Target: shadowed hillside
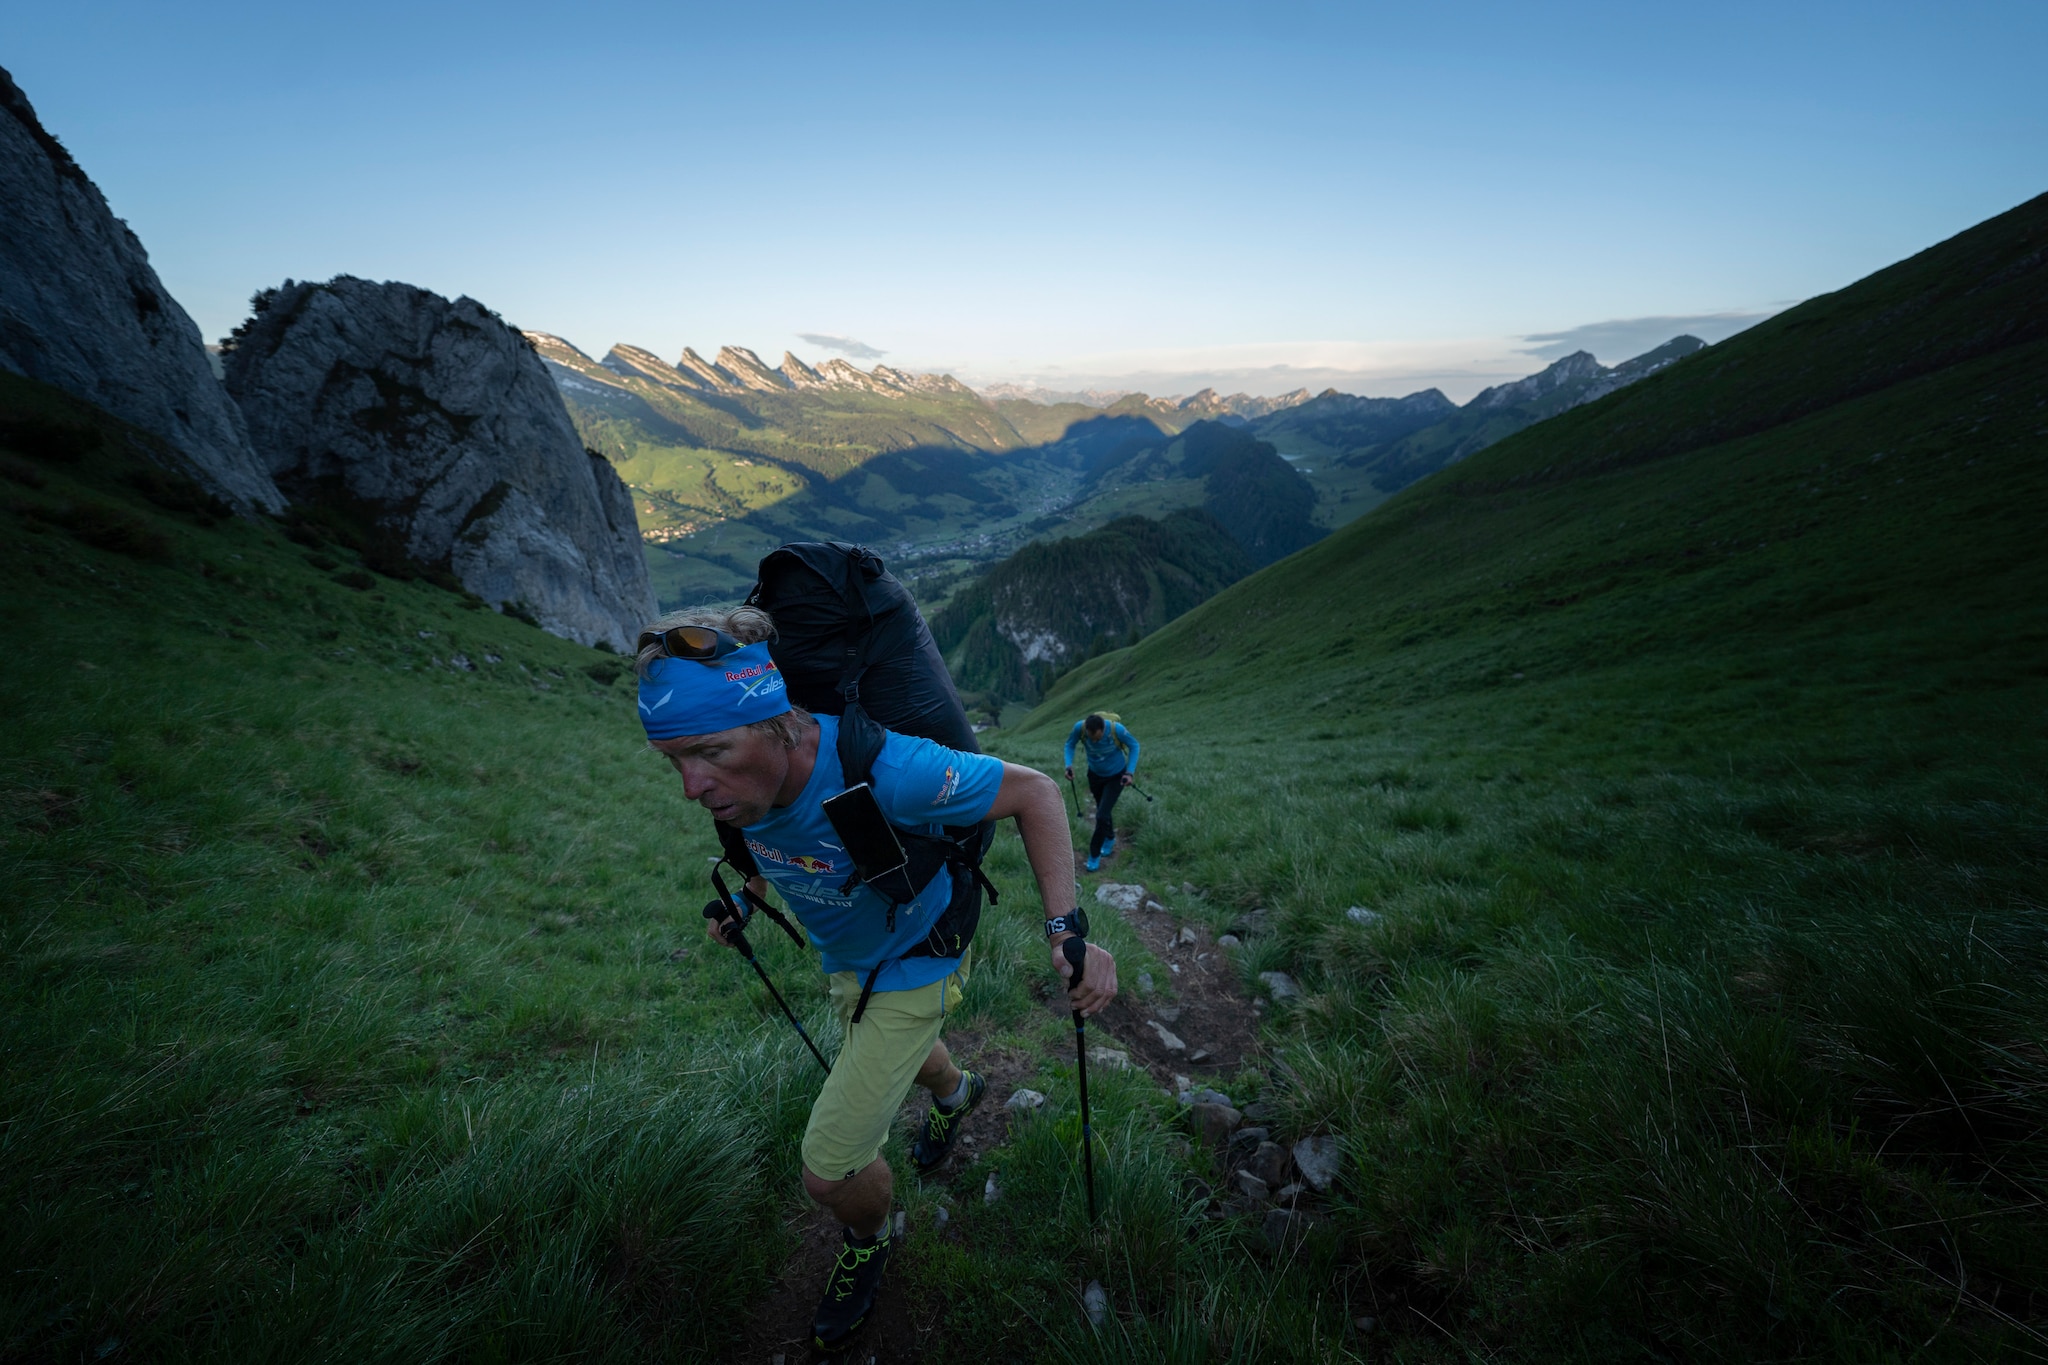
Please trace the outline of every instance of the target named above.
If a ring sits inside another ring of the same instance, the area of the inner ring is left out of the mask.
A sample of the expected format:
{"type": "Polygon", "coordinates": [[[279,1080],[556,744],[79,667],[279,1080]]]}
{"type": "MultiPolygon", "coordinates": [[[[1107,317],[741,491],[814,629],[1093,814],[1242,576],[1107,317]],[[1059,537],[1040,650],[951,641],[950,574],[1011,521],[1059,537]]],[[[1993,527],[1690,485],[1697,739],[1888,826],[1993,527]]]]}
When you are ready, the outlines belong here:
{"type": "MultiPolygon", "coordinates": [[[[1134,873],[1208,888],[1218,927],[1269,909],[1238,958],[1245,975],[1286,970],[1300,993],[1275,1000],[1272,1073],[1284,1086],[1287,1132],[1340,1134],[1349,1162],[1319,1290],[1379,1323],[1374,1348],[1394,1355],[1612,1359],[2017,1358],[2037,1350],[2048,1324],[2048,1141],[2048,954],[2041,889],[2048,878],[2048,555],[2048,196],[1469,458],[1143,640],[1074,670],[1001,750],[1048,765],[1073,714],[1112,704],[1142,737],[1156,805],[1131,811],[1134,873]]],[[[1263,1283],[1204,1304],[1208,1334],[1305,1332],[1310,1303],[1263,1283]]],[[[1125,1329],[1135,1354],[1164,1347],[1182,1309],[1140,1283],[1119,1306],[1162,1326],[1125,1329]]],[[[1227,1254],[1202,1272],[1210,1287],[1232,1283],[1227,1254]]]]}
{"type": "Polygon", "coordinates": [[[1047,680],[1080,660],[1143,636],[1252,572],[1252,561],[1220,522],[1205,512],[1185,508],[1157,521],[1139,517],[1123,517],[1087,534],[1028,545],[958,592],[931,620],[933,632],[959,686],[966,692],[989,692],[1001,699],[1035,699],[1047,680]]]}

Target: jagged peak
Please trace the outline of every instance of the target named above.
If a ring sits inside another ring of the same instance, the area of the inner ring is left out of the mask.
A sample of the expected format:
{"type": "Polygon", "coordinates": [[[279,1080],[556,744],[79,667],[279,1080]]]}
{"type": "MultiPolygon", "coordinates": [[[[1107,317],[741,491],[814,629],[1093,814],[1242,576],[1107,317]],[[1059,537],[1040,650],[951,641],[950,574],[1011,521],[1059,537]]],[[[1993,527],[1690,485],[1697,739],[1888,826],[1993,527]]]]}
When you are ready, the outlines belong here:
{"type": "Polygon", "coordinates": [[[667,386],[696,387],[689,379],[652,352],[626,344],[615,344],[600,363],[606,369],[625,376],[645,378],[667,386]]]}
{"type": "Polygon", "coordinates": [[[887,367],[878,366],[874,374],[865,373],[842,358],[833,358],[818,367],[818,372],[827,387],[856,389],[879,394],[899,394],[903,392],[886,379],[887,367]]]}
{"type": "Polygon", "coordinates": [[[747,348],[727,345],[720,349],[715,364],[717,368],[734,376],[738,383],[749,389],[766,392],[779,392],[789,390],[792,386],[786,375],[768,366],[756,353],[747,348]]]}
{"type": "Polygon", "coordinates": [[[719,392],[737,392],[744,388],[731,373],[711,362],[707,361],[690,347],[686,346],[675,366],[678,371],[693,378],[700,387],[706,387],[719,392]]]}
{"type": "Polygon", "coordinates": [[[786,350],[779,370],[794,389],[805,389],[825,386],[825,381],[817,371],[786,350]]]}
{"type": "Polygon", "coordinates": [[[532,329],[522,329],[522,334],[538,348],[544,347],[568,353],[592,363],[597,363],[572,343],[556,335],[532,329]]]}

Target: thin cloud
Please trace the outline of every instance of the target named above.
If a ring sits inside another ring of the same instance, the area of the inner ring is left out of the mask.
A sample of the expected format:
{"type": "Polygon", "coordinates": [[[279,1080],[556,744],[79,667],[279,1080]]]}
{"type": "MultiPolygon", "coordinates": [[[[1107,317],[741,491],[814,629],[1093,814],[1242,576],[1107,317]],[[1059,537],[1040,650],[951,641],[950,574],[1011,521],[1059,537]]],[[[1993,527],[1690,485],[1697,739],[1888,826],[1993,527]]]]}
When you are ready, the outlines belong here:
{"type": "Polygon", "coordinates": [[[838,352],[854,360],[877,360],[886,355],[886,351],[853,338],[828,334],[799,333],[799,339],[826,350],[838,352]]]}
{"type": "Polygon", "coordinates": [[[1547,362],[1584,349],[1609,365],[1637,356],[1680,335],[1693,335],[1711,344],[1723,340],[1773,315],[1769,312],[1728,312],[1694,315],[1655,316],[1597,322],[1558,332],[1524,335],[1521,353],[1547,362]]]}

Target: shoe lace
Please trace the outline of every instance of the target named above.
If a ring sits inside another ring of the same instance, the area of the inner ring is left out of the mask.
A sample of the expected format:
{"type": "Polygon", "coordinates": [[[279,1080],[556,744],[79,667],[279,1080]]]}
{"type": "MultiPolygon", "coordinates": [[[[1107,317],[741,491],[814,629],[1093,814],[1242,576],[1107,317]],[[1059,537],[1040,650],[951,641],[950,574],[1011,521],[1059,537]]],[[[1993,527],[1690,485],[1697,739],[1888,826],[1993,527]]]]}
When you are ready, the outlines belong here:
{"type": "Polygon", "coordinates": [[[833,1296],[837,1299],[844,1299],[850,1296],[856,1287],[859,1271],[886,1243],[878,1241],[866,1247],[859,1247],[843,1242],[836,1262],[832,1286],[833,1296]]]}
{"type": "Polygon", "coordinates": [[[935,1101],[927,1114],[926,1135],[930,1140],[941,1143],[946,1142],[951,1128],[972,1107],[979,1078],[968,1072],[966,1095],[957,1107],[950,1109],[944,1108],[935,1101]]]}

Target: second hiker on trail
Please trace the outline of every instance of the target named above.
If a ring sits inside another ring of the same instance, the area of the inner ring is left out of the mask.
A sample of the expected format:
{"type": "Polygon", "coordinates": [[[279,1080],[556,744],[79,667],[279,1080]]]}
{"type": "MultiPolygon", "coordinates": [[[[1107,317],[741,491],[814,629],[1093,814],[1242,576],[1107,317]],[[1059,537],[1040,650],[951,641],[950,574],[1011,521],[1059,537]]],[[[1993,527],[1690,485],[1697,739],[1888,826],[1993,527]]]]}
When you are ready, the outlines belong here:
{"type": "Polygon", "coordinates": [[[1112,811],[1123,788],[1133,782],[1140,751],[1139,743],[1114,713],[1096,712],[1075,723],[1064,746],[1065,773],[1070,782],[1073,778],[1076,745],[1085,748],[1089,789],[1095,804],[1095,824],[1090,841],[1086,869],[1092,872],[1100,869],[1102,858],[1114,853],[1115,837],[1112,811]]]}
{"type": "MultiPolygon", "coordinates": [[[[914,1083],[934,1100],[911,1152],[921,1170],[941,1164],[986,1087],[982,1078],[955,1065],[940,1037],[944,1015],[958,1006],[970,967],[972,923],[980,911],[978,856],[967,862],[946,831],[1014,817],[1046,911],[1052,968],[1067,983],[1064,941],[1087,933],[1079,913],[1066,806],[1052,778],[1032,769],[899,733],[871,730],[879,748],[855,749],[842,742],[842,719],[796,708],[766,642],[775,630],[765,611],[744,608],[670,615],[641,635],[637,658],[641,720],[650,745],[675,767],[690,798],[718,820],[732,862],[758,870],[746,883],[748,904],[761,911],[772,885],[822,956],[831,996],[846,1026],[844,1042],[813,1107],[801,1148],[804,1188],[844,1224],[843,1245],[813,1323],[817,1346],[830,1351],[847,1342],[870,1314],[888,1255],[893,1176],[881,1153],[897,1111],[914,1083]],[[898,869],[869,883],[872,861],[846,826],[839,798],[850,796],[911,851],[898,869]],[[853,765],[866,765],[865,783],[846,774],[853,765]]],[[[1089,943],[1079,983],[1068,990],[1074,1008],[1092,1015],[1117,994],[1111,954],[1089,943]]],[[[738,923],[722,910],[707,928],[714,940],[738,947],[738,923]]]]}

